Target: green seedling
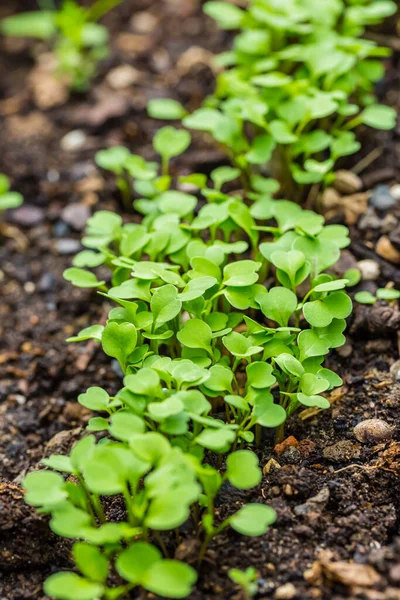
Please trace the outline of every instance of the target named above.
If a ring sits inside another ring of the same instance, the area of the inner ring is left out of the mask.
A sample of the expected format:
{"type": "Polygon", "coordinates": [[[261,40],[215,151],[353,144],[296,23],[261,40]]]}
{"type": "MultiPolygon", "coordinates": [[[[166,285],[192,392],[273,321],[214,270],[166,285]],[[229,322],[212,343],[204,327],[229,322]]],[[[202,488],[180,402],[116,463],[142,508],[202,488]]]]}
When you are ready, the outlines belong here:
{"type": "Polygon", "coordinates": [[[257,570],[253,567],[249,567],[244,570],[234,568],[229,570],[228,574],[231,580],[241,588],[244,600],[251,600],[257,593],[258,586],[257,583],[257,570]]]}
{"type": "MultiPolygon", "coordinates": [[[[168,192],[171,181],[169,169],[170,159],[183,153],[191,143],[191,135],[185,130],[167,126],[159,130],[154,139],[153,144],[155,150],[162,158],[161,176],[158,175],[159,168],[157,163],[146,161],[140,156],[131,154],[125,147],[117,146],[97,152],[95,159],[97,164],[104,170],[112,172],[116,177],[116,183],[126,208],[131,210],[134,191],[138,195],[144,196],[144,198],[138,198],[135,202],[135,206],[139,212],[146,214],[154,211],[156,204],[153,199],[168,192]]],[[[163,196],[162,200],[163,212],[168,212],[168,206],[180,200],[172,197],[168,198],[163,196]]]]}
{"type": "MultiPolygon", "coordinates": [[[[171,598],[186,598],[198,576],[193,568],[181,562],[169,558],[161,533],[181,526],[192,516],[194,526],[199,532],[204,528],[201,560],[212,538],[229,526],[245,535],[262,535],[275,520],[275,512],[265,505],[255,504],[245,505],[219,525],[215,525],[214,500],[225,479],[239,489],[248,489],[257,485],[261,479],[261,473],[256,456],[250,451],[238,451],[230,454],[224,476],[208,465],[202,465],[196,453],[183,453],[179,446],[172,447],[164,436],[146,428],[146,421],[129,411],[119,423],[115,422],[110,433],[122,442],[109,441],[105,444],[96,444],[93,436],[85,437],[75,445],[69,456],[53,455],[42,462],[53,471],[41,471],[29,474],[24,481],[27,502],[51,516],[50,526],[57,535],[80,540],[73,545],[73,558],[79,572],[61,572],[49,577],[45,584],[45,592],[52,597],[64,600],[74,600],[78,597],[93,600],[98,598],[111,599],[126,597],[130,591],[140,586],[149,592],[171,598]],[[108,522],[101,497],[121,494],[125,503],[127,520],[114,523],[108,522]],[[117,587],[109,587],[106,582],[111,571],[117,572],[124,582],[117,587]],[[151,531],[162,550],[147,541],[151,531]],[[66,481],[57,471],[74,477],[73,481],[66,481]]],[[[105,404],[107,400],[97,389],[92,392],[92,400],[105,404]]]]}
{"type": "Polygon", "coordinates": [[[104,15],[124,0],[98,0],[88,8],[81,6],[74,0],[64,0],[60,8],[53,11],[41,10],[37,12],[26,12],[3,19],[0,24],[0,31],[3,35],[17,37],[31,37],[48,41],[52,46],[57,62],[56,72],[69,86],[73,91],[82,92],[87,90],[91,82],[96,75],[99,62],[108,56],[108,33],[105,27],[96,22],[104,15]]]}
{"type": "MultiPolygon", "coordinates": [[[[218,66],[226,68],[218,75],[215,95],[206,99],[202,108],[189,115],[174,103],[174,118],[182,118],[187,128],[209,132],[219,144],[223,145],[243,174],[243,178],[249,188],[253,178],[267,162],[269,169],[279,180],[282,188],[292,199],[302,200],[312,185],[317,190],[333,182],[335,164],[341,158],[354,154],[361,149],[352,129],[362,125],[382,129],[393,129],[397,115],[392,108],[377,104],[373,95],[374,84],[383,77],[384,70],[381,58],[388,55],[389,51],[362,37],[366,26],[378,23],[397,10],[395,2],[370,0],[350,5],[344,0],[327,0],[324,4],[324,17],[317,19],[318,0],[305,3],[301,0],[280,4],[272,0],[252,0],[246,9],[221,1],[209,1],[203,9],[222,28],[240,30],[234,39],[232,50],[217,57],[218,66]]],[[[162,119],[168,117],[169,100],[158,100],[149,106],[150,115],[162,119]]]]}
{"type": "Polygon", "coordinates": [[[20,206],[23,202],[23,197],[20,193],[16,192],[10,191],[10,185],[9,178],[5,175],[0,173],[0,216],[4,210],[16,208],[20,206]]]}
{"type": "Polygon", "coordinates": [[[361,304],[370,305],[375,304],[379,300],[384,300],[388,302],[388,303],[396,301],[400,298],[400,291],[392,288],[379,288],[374,296],[371,292],[365,291],[360,291],[355,294],[354,298],[357,302],[361,304]]]}

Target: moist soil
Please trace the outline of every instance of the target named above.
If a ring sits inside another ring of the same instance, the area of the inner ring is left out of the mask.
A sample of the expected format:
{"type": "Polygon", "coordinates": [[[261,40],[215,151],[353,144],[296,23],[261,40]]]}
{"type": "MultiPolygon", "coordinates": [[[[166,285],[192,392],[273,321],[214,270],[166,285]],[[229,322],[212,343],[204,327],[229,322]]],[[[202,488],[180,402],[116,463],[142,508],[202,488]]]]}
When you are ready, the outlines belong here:
{"type": "MultiPolygon", "coordinates": [[[[68,346],[64,338],[92,323],[105,321],[109,306],[95,293],[74,288],[61,277],[77,249],[87,217],[99,208],[119,211],[128,220],[138,216],[125,213],[111,179],[104,178],[94,165],[95,151],[119,143],[151,159],[151,138],[159,124],[146,116],[145,107],[149,98],[169,96],[180,100],[191,111],[213,90],[212,54],[228,48],[230,38],[202,14],[198,0],[128,0],[105,19],[111,33],[112,51],[88,94],[63,98],[64,91],[44,77],[34,60],[44,49],[37,43],[18,40],[0,40],[0,171],[6,173],[25,198],[25,206],[9,213],[1,226],[0,269],[0,599],[43,599],[42,582],[49,574],[70,566],[70,544],[51,534],[45,516],[38,516],[23,501],[22,478],[45,455],[67,451],[81,435],[91,413],[76,402],[77,396],[92,385],[104,386],[111,394],[121,385],[119,370],[92,342],[68,346]],[[123,79],[119,66],[130,65],[123,79]]],[[[199,571],[199,581],[190,599],[243,598],[227,576],[229,568],[255,566],[259,574],[257,598],[400,600],[400,442],[398,428],[400,410],[398,308],[379,302],[372,307],[357,306],[349,322],[347,345],[330,356],[328,366],[343,376],[343,386],[331,394],[332,409],[319,413],[310,409],[289,421],[283,447],[274,448],[274,440],[267,431],[258,450],[264,474],[260,487],[247,493],[226,486],[218,497],[218,518],[227,517],[245,501],[269,503],[278,513],[277,523],[261,538],[241,537],[231,530],[219,537],[210,547],[199,571]],[[392,428],[387,439],[356,439],[353,430],[358,423],[371,418],[383,419],[392,428]]],[[[398,202],[385,209],[371,208],[369,197],[384,186],[400,183],[400,129],[390,132],[362,131],[363,151],[342,168],[350,168],[367,156],[359,186],[330,206],[326,216],[333,222],[344,222],[351,227],[352,244],[344,253],[338,268],[342,272],[360,259],[370,258],[379,266],[379,280],[363,282],[360,288],[375,292],[377,285],[400,284],[399,256],[375,251],[378,240],[388,235],[396,251],[400,210],[398,202]]],[[[227,159],[207,138],[197,134],[189,151],[172,166],[182,174],[199,171],[207,173],[227,159]]],[[[382,100],[399,110],[400,102],[397,70],[399,61],[396,17],[380,30],[368,33],[393,46],[395,54],[387,63],[387,76],[377,89],[382,100]]],[[[197,547],[189,524],[182,528],[180,544],[164,539],[172,555],[195,564],[197,547]]],[[[0,17],[33,7],[33,1],[0,6],[0,17]]],[[[120,510],[117,499],[108,508],[116,519],[120,510]]]]}

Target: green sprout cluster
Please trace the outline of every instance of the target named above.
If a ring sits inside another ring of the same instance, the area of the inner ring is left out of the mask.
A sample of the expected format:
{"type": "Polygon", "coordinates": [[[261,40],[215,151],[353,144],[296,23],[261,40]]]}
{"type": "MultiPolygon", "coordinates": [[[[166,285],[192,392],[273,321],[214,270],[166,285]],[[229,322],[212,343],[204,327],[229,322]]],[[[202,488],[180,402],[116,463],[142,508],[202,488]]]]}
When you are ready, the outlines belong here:
{"type": "MultiPolygon", "coordinates": [[[[336,159],[359,150],[352,128],[359,123],[390,128],[393,124],[392,110],[372,103],[373,82],[381,76],[381,64],[371,59],[386,53],[361,37],[364,26],[378,22],[393,11],[393,2],[327,0],[323,15],[316,0],[253,0],[246,11],[226,2],[208,2],[205,9],[226,29],[241,29],[232,50],[220,59],[228,68],[218,77],[216,94],[191,116],[175,100],[152,100],[148,112],[156,118],[183,119],[187,127],[209,131],[226,149],[233,165],[177,177],[170,164],[190,147],[190,132],[170,126],[159,129],[152,143],[160,161],[148,161],[120,146],[97,152],[97,165],[113,174],[127,208],[133,207],[141,219],[125,220],[118,214],[101,209],[90,218],[82,242],[85,249],[77,254],[63,276],[76,287],[94,289],[112,304],[105,325],[94,323],[69,338],[68,342],[96,341],[121,374],[121,386],[115,394],[94,385],[78,397],[79,404],[94,412],[85,435],[67,455],[53,455],[41,462],[49,469],[28,474],[24,481],[27,502],[50,515],[50,526],[56,534],[73,540],[74,571],[56,573],[46,580],[45,593],[61,600],[119,599],[138,588],[169,598],[189,597],[198,575],[193,567],[174,558],[185,528],[198,542],[198,566],[214,538],[230,527],[244,536],[262,536],[276,519],[275,510],[261,502],[245,504],[223,519],[218,510],[218,494],[224,485],[247,491],[260,485],[262,474],[255,451],[267,430],[274,431],[277,441],[282,441],[286,419],[303,409],[329,409],[328,393],[343,381],[323,363],[330,350],[345,344],[344,330],[353,305],[345,289],[359,282],[359,271],[351,269],[338,279],[333,269],[350,240],[346,226],[326,224],[322,216],[290,200],[275,198],[281,188],[288,193],[288,178],[272,179],[264,165],[278,162],[277,175],[285,171],[298,186],[330,183],[336,159]]],[[[231,570],[228,575],[248,599],[257,593],[257,572],[252,568],[231,570]]]]}
{"type": "Polygon", "coordinates": [[[249,0],[248,7],[244,9],[225,1],[206,2],[204,9],[223,29],[240,31],[234,39],[232,49],[216,57],[217,64],[224,70],[218,75],[215,93],[206,99],[202,107],[190,114],[174,101],[156,99],[149,104],[149,115],[163,119],[180,119],[190,129],[208,132],[226,150],[234,164],[240,168],[248,179],[268,165],[269,173],[280,181],[282,190],[294,200],[303,201],[311,186],[320,189],[334,181],[334,167],[339,159],[356,153],[360,148],[353,129],[362,124],[379,129],[393,129],[397,113],[390,107],[378,104],[374,95],[374,85],[384,74],[382,59],[390,54],[389,50],[362,36],[366,26],[374,25],[396,12],[397,4],[390,0],[323,0],[291,0],[283,2],[275,0],[249,0]]]}
{"type": "Polygon", "coordinates": [[[32,12],[26,12],[8,17],[2,20],[0,24],[0,31],[3,35],[17,37],[31,37],[43,40],[50,41],[57,61],[56,72],[68,83],[71,90],[78,92],[86,91],[97,72],[98,63],[108,56],[108,30],[97,22],[103,15],[124,0],[98,0],[89,8],[82,7],[76,0],[63,0],[61,7],[57,10],[43,10],[32,12]]]}
{"type": "MultiPolygon", "coordinates": [[[[345,342],[343,332],[353,304],[344,290],[350,279],[338,279],[329,271],[349,242],[347,227],[324,224],[324,218],[289,201],[272,199],[277,182],[260,176],[253,177],[253,191],[228,194],[223,190],[242,174],[238,168],[218,167],[208,176],[197,173],[174,180],[169,171],[169,160],[185,151],[191,141],[188,132],[165,126],[155,136],[154,147],[161,157],[161,164],[148,162],[118,146],[98,153],[96,161],[116,174],[135,195],[134,208],[144,216],[140,223],[124,222],[120,215],[101,209],[90,218],[82,242],[86,249],[78,253],[64,277],[78,287],[96,289],[113,304],[105,325],[93,324],[69,339],[70,343],[96,339],[106,355],[118,361],[123,380],[121,389],[112,397],[101,387],[90,387],[77,401],[97,414],[87,423],[90,434],[76,445],[69,456],[53,456],[43,461],[45,466],[68,475],[68,479],[48,470],[30,474],[24,481],[28,502],[51,515],[50,527],[58,534],[78,540],[72,553],[81,575],[69,571],[49,577],[44,590],[51,596],[67,600],[123,597],[136,586],[174,599],[188,596],[197,576],[192,567],[170,559],[170,540],[163,539],[161,532],[176,530],[179,541],[181,526],[188,521],[200,542],[199,563],[213,538],[229,526],[244,535],[262,535],[276,518],[273,509],[263,504],[246,504],[222,522],[215,510],[215,500],[225,480],[238,489],[249,489],[261,483],[261,472],[256,454],[250,448],[260,443],[263,429],[276,430],[277,441],[282,439],[286,418],[302,408],[329,408],[330,402],[323,394],[343,382],[337,374],[323,366],[324,356],[345,342]],[[101,496],[118,496],[125,506],[126,521],[110,522],[101,496]],[[110,572],[123,578],[116,587],[107,584],[110,572]],[[213,454],[220,468],[211,467],[213,454]],[[190,186],[195,195],[182,190],[190,186]]],[[[249,575],[230,574],[250,595],[256,585],[249,575]]]]}

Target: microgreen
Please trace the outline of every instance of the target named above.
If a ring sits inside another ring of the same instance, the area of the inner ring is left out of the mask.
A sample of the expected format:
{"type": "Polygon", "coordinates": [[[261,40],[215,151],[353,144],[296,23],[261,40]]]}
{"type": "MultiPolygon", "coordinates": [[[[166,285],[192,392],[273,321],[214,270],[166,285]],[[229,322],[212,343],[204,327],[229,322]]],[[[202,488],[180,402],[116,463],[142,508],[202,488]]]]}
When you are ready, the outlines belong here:
{"type": "Polygon", "coordinates": [[[388,302],[393,302],[400,298],[400,291],[392,288],[379,288],[374,296],[371,292],[365,291],[360,291],[355,294],[354,298],[357,302],[361,304],[370,305],[375,304],[379,300],[384,300],[388,302]]]}
{"type": "MultiPolygon", "coordinates": [[[[244,10],[227,2],[211,0],[204,5],[205,13],[216,20],[219,28],[238,31],[231,50],[216,57],[217,64],[225,69],[218,75],[215,94],[206,100],[203,107],[184,117],[183,122],[189,128],[210,132],[218,143],[224,145],[251,186],[251,179],[259,173],[259,166],[269,162],[269,170],[277,175],[284,191],[301,200],[310,185],[320,189],[333,181],[335,164],[342,157],[352,155],[361,149],[352,129],[362,124],[379,129],[393,129],[397,115],[392,108],[377,104],[373,92],[375,83],[383,78],[384,70],[380,59],[390,51],[361,36],[366,26],[377,23],[396,11],[396,4],[390,0],[384,3],[370,0],[350,5],[343,0],[327,0],[324,6],[324,18],[316,19],[319,3],[299,0],[280,4],[272,0],[252,0],[244,10]]],[[[170,101],[158,100],[160,109],[154,111],[150,104],[150,114],[158,118],[166,118],[161,103],[170,101]]],[[[174,114],[178,119],[185,114],[184,108],[174,105],[174,114]]]]}
{"type": "Polygon", "coordinates": [[[0,173],[0,216],[4,210],[16,208],[20,206],[23,202],[23,196],[18,192],[10,191],[10,185],[9,178],[5,175],[0,173]]]}
{"type": "Polygon", "coordinates": [[[98,0],[89,8],[82,7],[74,0],[64,0],[59,10],[41,10],[37,12],[27,12],[5,18],[0,22],[0,31],[3,35],[18,37],[31,37],[49,41],[52,46],[57,63],[56,72],[69,86],[72,90],[80,92],[86,91],[97,72],[98,63],[108,55],[108,33],[106,28],[97,22],[104,14],[122,2],[122,0],[98,0]]]}

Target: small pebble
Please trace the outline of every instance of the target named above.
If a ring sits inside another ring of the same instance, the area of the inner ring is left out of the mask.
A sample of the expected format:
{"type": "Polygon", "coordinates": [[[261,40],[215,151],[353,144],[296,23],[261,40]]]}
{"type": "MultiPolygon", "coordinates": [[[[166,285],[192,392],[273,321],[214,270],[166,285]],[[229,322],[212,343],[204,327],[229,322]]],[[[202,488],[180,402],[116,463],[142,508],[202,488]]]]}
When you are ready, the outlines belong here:
{"type": "Polygon", "coordinates": [[[357,262],[357,267],[360,271],[364,281],[374,281],[379,278],[380,273],[380,269],[379,264],[375,261],[371,259],[364,259],[357,262]]]}
{"type": "Polygon", "coordinates": [[[394,207],[397,201],[392,196],[390,188],[386,185],[380,184],[374,189],[370,198],[370,204],[376,209],[381,212],[385,212],[394,207]]]}
{"type": "Polygon", "coordinates": [[[381,225],[381,219],[376,215],[375,210],[370,206],[360,219],[358,223],[358,228],[363,231],[369,229],[380,229],[381,225]]]}
{"type": "MultiPolygon", "coordinates": [[[[386,233],[389,234],[393,232],[396,228],[398,223],[398,219],[395,217],[393,213],[390,212],[386,214],[381,223],[381,229],[382,233],[386,233]]],[[[388,237],[391,239],[391,236],[388,237]]]]}
{"type": "Polygon", "coordinates": [[[397,360],[392,364],[390,368],[390,372],[392,376],[395,381],[400,381],[400,360],[397,360]]]}
{"type": "Polygon", "coordinates": [[[352,194],[357,192],[362,189],[363,185],[361,178],[353,172],[345,170],[338,170],[336,173],[336,177],[333,185],[335,189],[344,194],[352,194]]]}
{"type": "Polygon", "coordinates": [[[382,236],[378,241],[376,248],[376,252],[381,256],[390,262],[394,264],[400,264],[400,252],[393,245],[390,240],[387,236],[382,236]]]}
{"type": "Polygon", "coordinates": [[[130,65],[127,64],[116,67],[107,74],[106,80],[109,86],[113,89],[117,90],[121,89],[125,89],[135,83],[139,80],[141,75],[139,71],[130,65]]]}
{"type": "Polygon", "coordinates": [[[388,440],[392,438],[395,429],[389,425],[386,421],[379,419],[368,419],[359,423],[354,427],[353,432],[355,437],[359,442],[366,443],[380,443],[388,440]]]}
{"type": "Polygon", "coordinates": [[[390,188],[390,192],[393,198],[397,201],[399,201],[400,199],[400,184],[395,184],[390,188]]]}
{"type": "Polygon", "coordinates": [[[297,593],[297,591],[295,587],[292,583],[287,583],[277,588],[275,592],[274,597],[276,600],[291,600],[296,597],[297,593]]]}
{"type": "Polygon", "coordinates": [[[323,454],[324,458],[332,462],[346,462],[353,458],[357,458],[359,455],[359,446],[355,444],[348,440],[342,440],[331,446],[328,446],[323,449],[323,454]]]}
{"type": "Polygon", "coordinates": [[[292,464],[298,464],[302,461],[302,456],[300,452],[297,447],[293,446],[289,446],[283,453],[281,456],[287,463],[292,464]]]}
{"type": "Polygon", "coordinates": [[[84,131],[77,129],[78,130],[73,130],[69,132],[61,139],[60,144],[61,149],[67,152],[73,152],[81,148],[85,144],[87,137],[84,131]]]}
{"type": "Polygon", "coordinates": [[[64,255],[73,254],[77,252],[81,249],[81,245],[79,241],[71,238],[61,238],[56,240],[55,245],[57,251],[60,255],[64,255]]]}
{"type": "Polygon", "coordinates": [[[43,293],[49,291],[53,288],[55,281],[54,275],[51,273],[44,273],[41,277],[37,285],[37,287],[38,291],[43,293]]]}
{"type": "Polygon", "coordinates": [[[26,203],[18,208],[12,211],[10,217],[10,221],[18,225],[25,227],[32,227],[38,225],[43,222],[44,218],[44,211],[40,208],[26,203]]]}
{"type": "Polygon", "coordinates": [[[337,348],[336,351],[342,358],[347,358],[352,355],[353,349],[353,348],[351,344],[350,343],[346,343],[342,346],[337,348]]]}
{"type": "Polygon", "coordinates": [[[61,215],[64,222],[71,226],[75,230],[79,231],[83,230],[85,226],[90,215],[90,209],[86,205],[79,203],[71,203],[66,206],[63,210],[61,215]]]}
{"type": "Polygon", "coordinates": [[[67,236],[70,232],[71,230],[67,223],[64,223],[66,222],[60,220],[56,222],[53,228],[53,236],[57,238],[67,236]]]}

